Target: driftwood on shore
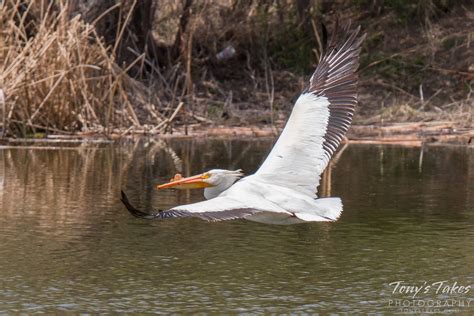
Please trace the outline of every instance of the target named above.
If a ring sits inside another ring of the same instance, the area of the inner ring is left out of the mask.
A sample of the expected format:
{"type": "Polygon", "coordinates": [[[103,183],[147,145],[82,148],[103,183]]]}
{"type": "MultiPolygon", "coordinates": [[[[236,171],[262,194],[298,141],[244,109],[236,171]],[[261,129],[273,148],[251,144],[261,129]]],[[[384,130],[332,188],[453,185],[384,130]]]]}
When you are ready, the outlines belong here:
{"type": "MultiPolygon", "coordinates": [[[[343,139],[342,144],[389,144],[420,147],[424,144],[449,144],[469,146],[474,146],[474,130],[456,128],[454,123],[448,122],[426,122],[422,123],[400,123],[383,126],[363,126],[355,125],[350,128],[347,136],[343,139]]],[[[128,129],[124,130],[116,129],[112,134],[108,135],[93,133],[78,133],[74,135],[50,135],[46,138],[32,139],[22,139],[8,138],[3,140],[3,145],[8,145],[49,142],[57,144],[66,144],[87,142],[94,143],[110,142],[126,138],[144,137],[163,138],[220,138],[224,137],[233,138],[248,138],[277,137],[281,131],[271,126],[233,127],[225,126],[204,126],[200,124],[188,125],[185,131],[184,125],[173,129],[173,133],[163,134],[155,129],[128,129]]]]}
{"type": "Polygon", "coordinates": [[[354,126],[349,130],[348,137],[351,143],[389,143],[419,146],[424,143],[443,143],[469,145],[474,144],[474,130],[470,129],[459,129],[454,122],[410,122],[408,123],[399,123],[382,126],[371,125],[367,126],[354,126]]]}

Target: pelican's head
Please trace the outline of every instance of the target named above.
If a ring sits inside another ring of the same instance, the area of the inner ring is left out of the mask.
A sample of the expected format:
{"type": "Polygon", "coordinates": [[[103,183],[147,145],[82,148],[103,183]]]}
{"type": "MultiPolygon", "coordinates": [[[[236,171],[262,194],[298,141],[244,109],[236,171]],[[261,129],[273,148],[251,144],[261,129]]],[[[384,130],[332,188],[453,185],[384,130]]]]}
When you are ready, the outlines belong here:
{"type": "Polygon", "coordinates": [[[178,189],[185,189],[208,188],[214,188],[219,189],[221,193],[243,176],[242,170],[235,170],[235,171],[219,169],[215,169],[208,171],[201,174],[185,178],[178,174],[167,183],[157,186],[157,189],[173,188],[178,189]]]}

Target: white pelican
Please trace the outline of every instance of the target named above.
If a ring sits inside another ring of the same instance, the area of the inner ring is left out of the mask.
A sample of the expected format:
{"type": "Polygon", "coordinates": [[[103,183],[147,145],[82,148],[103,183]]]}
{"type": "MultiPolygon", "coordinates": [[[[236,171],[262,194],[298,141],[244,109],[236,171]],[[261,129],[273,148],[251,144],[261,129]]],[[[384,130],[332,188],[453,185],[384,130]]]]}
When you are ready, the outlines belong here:
{"type": "Polygon", "coordinates": [[[126,196],[122,191],[122,201],[133,216],[149,219],[161,219],[179,217],[195,217],[209,221],[218,221],[242,218],[253,221],[274,224],[290,224],[317,221],[336,221],[342,212],[342,203],[340,198],[317,198],[316,193],[321,175],[349,127],[357,101],[357,92],[359,57],[361,46],[366,34],[360,35],[360,27],[352,30],[349,25],[340,32],[335,31],[307,87],[299,97],[284,129],[267,158],[255,174],[243,178],[240,170],[233,171],[216,169],[194,176],[186,178],[175,177],[168,183],[158,186],[157,189],[174,188],[182,189],[197,188],[205,188],[204,195],[207,201],[174,207],[166,211],[144,212],[135,208],[130,204],[126,196]]]}

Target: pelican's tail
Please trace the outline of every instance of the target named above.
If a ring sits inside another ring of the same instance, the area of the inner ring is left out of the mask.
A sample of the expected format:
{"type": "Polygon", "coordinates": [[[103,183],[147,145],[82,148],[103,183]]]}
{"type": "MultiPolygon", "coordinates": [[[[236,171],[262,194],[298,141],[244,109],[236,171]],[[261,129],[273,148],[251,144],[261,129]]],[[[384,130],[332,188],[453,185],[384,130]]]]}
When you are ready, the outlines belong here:
{"type": "Polygon", "coordinates": [[[315,208],[310,210],[305,210],[305,212],[301,212],[295,213],[295,216],[302,220],[307,221],[336,221],[340,216],[343,210],[343,207],[341,199],[336,197],[337,198],[319,198],[315,200],[315,208]]]}

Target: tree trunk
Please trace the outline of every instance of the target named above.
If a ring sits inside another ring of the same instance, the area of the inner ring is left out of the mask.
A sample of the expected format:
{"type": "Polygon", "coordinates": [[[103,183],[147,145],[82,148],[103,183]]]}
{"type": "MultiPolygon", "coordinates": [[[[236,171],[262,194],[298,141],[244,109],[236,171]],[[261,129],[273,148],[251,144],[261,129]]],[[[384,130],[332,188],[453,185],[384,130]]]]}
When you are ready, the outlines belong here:
{"type": "MultiPolygon", "coordinates": [[[[72,16],[79,14],[89,23],[94,23],[97,33],[113,51],[117,63],[124,68],[132,64],[137,58],[143,54],[149,63],[157,65],[164,61],[167,54],[157,46],[152,34],[156,5],[154,0],[74,0],[70,2],[71,7],[70,11],[72,16]]],[[[143,75],[142,63],[137,63],[128,71],[132,76],[143,75]]]]}

